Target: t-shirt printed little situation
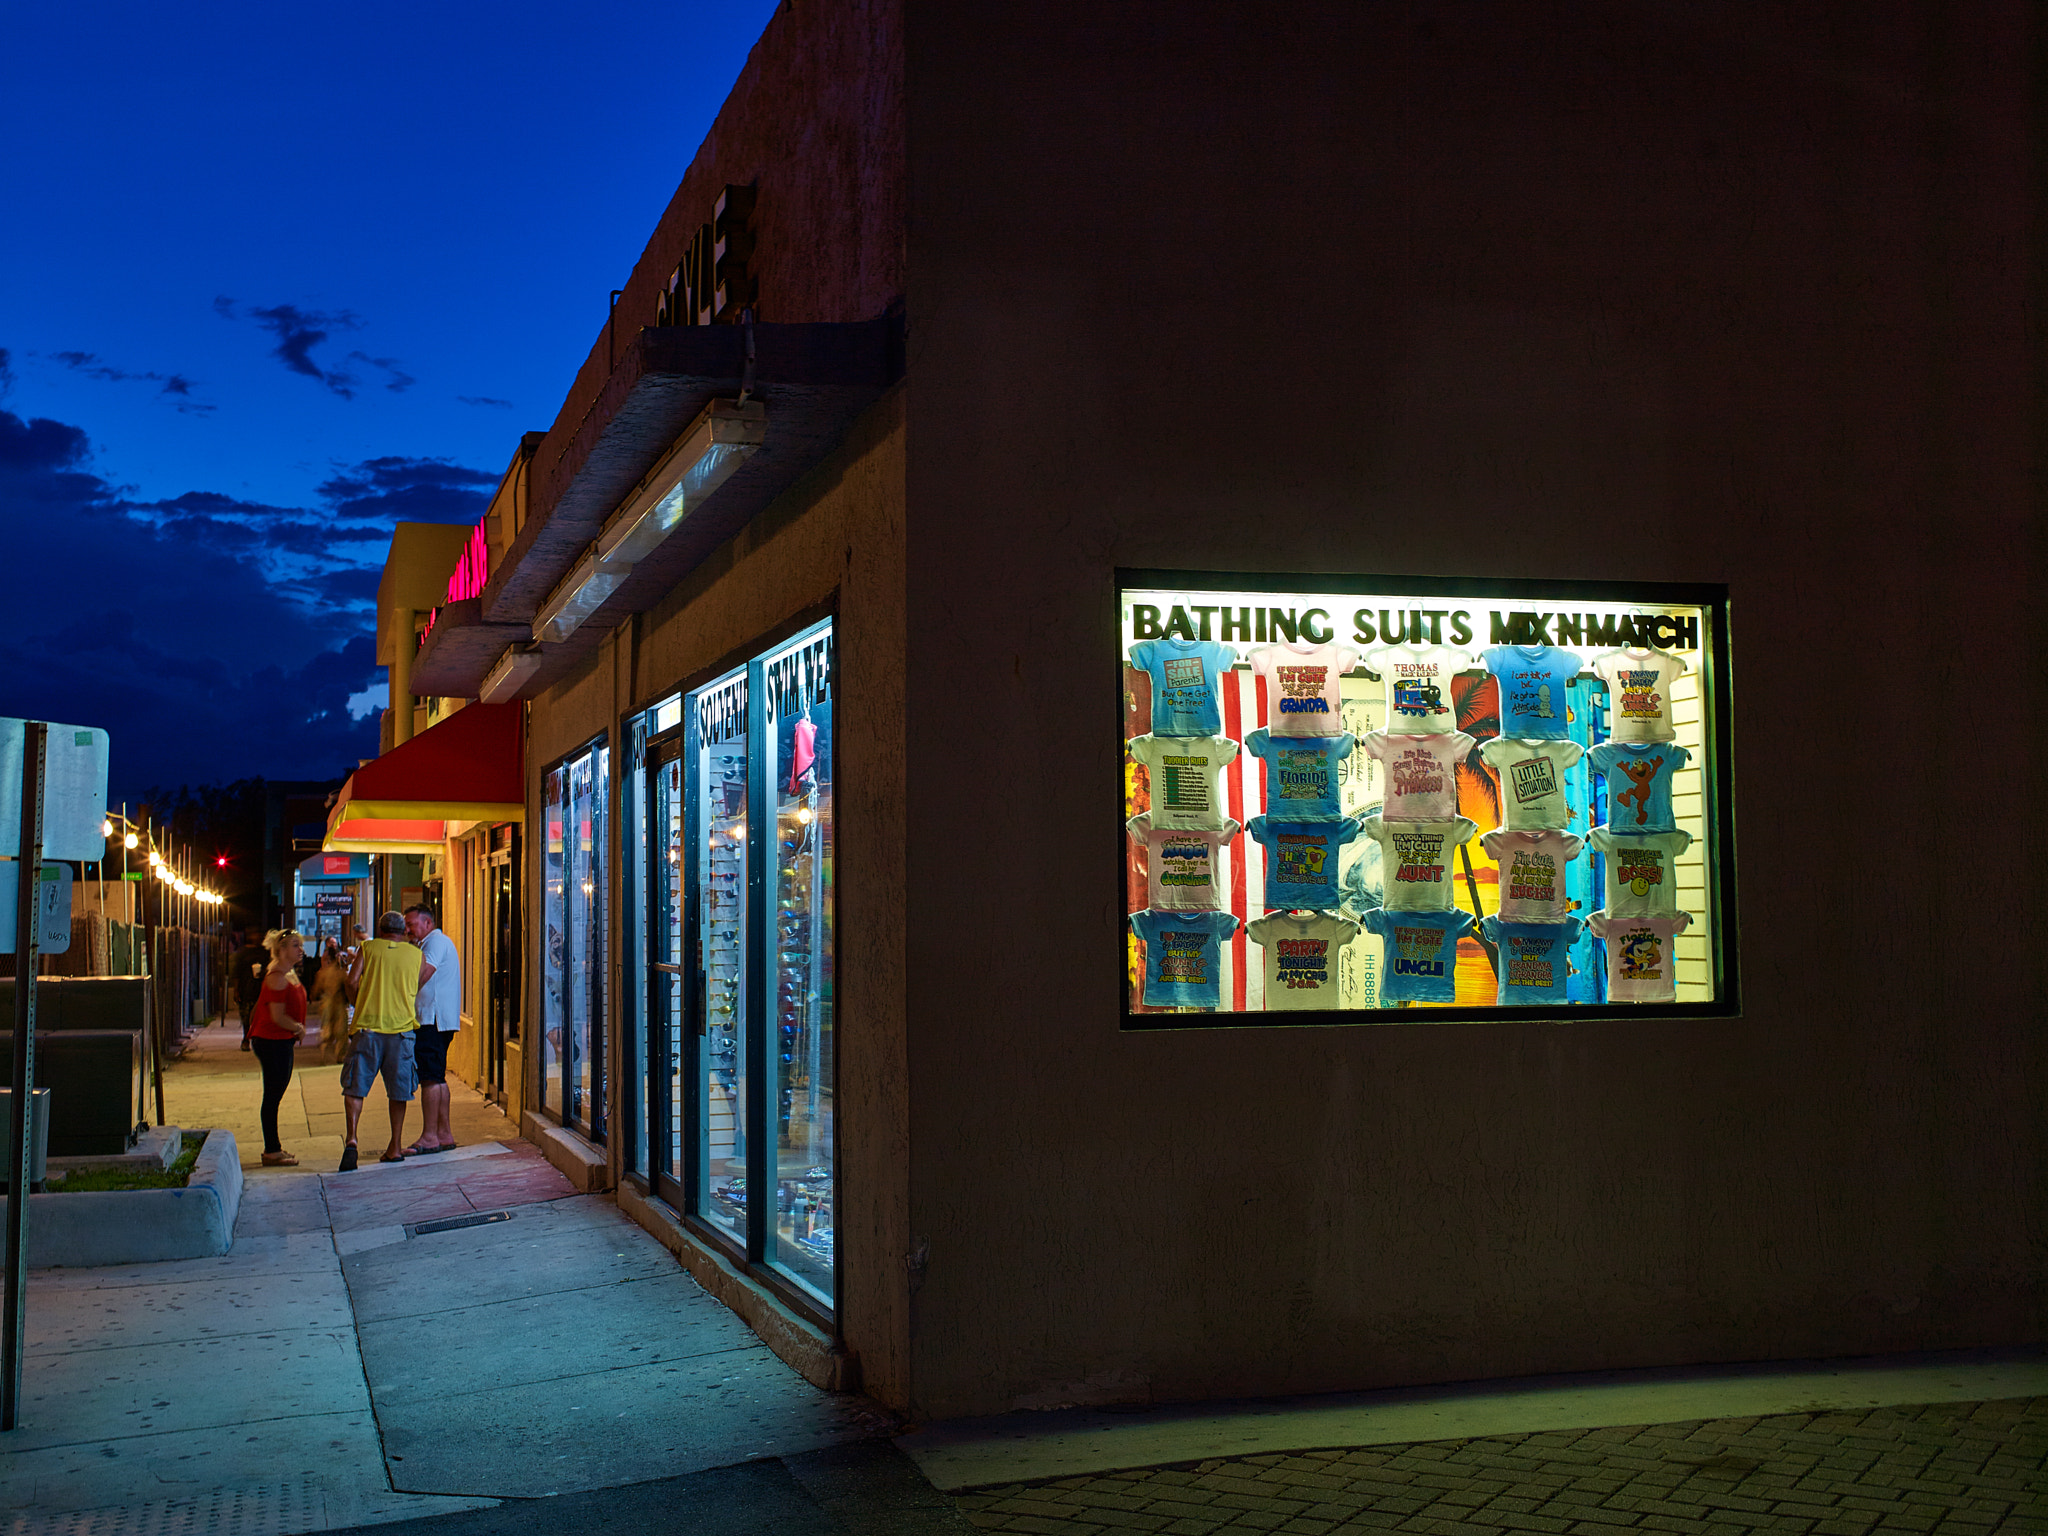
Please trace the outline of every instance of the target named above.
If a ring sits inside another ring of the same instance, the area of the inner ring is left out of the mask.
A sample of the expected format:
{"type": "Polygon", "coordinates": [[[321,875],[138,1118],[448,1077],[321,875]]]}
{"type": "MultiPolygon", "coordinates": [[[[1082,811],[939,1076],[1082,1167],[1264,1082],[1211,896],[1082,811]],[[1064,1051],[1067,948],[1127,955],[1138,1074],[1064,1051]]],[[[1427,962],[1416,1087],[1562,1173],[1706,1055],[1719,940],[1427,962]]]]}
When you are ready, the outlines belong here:
{"type": "Polygon", "coordinates": [[[1245,932],[1250,939],[1263,947],[1265,959],[1265,1010],[1270,1011],[1329,1009],[1338,1006],[1338,953],[1361,929],[1346,917],[1323,914],[1274,913],[1247,923],[1245,932]]]}
{"type": "Polygon", "coordinates": [[[1443,734],[1411,736],[1375,731],[1362,738],[1361,748],[1387,768],[1382,816],[1389,820],[1437,820],[1459,815],[1456,765],[1466,757],[1476,743],[1473,737],[1458,731],[1443,734]]]}
{"type": "Polygon", "coordinates": [[[1252,731],[1245,741],[1245,751],[1265,762],[1266,805],[1275,816],[1296,820],[1334,820],[1342,818],[1339,765],[1351,756],[1357,739],[1348,733],[1330,737],[1276,737],[1264,728],[1252,731]]]}
{"type": "Polygon", "coordinates": [[[1145,944],[1145,966],[1142,999],[1146,1006],[1216,1008],[1220,1002],[1221,944],[1235,933],[1238,920],[1228,912],[1165,912],[1149,910],[1131,915],[1128,922],[1145,944]]]}
{"type": "Polygon", "coordinates": [[[1373,818],[1362,822],[1362,834],[1378,843],[1382,852],[1383,906],[1403,911],[1445,910],[1455,905],[1456,878],[1453,863],[1457,850],[1477,831],[1476,823],[1463,817],[1425,822],[1395,821],[1373,818]]]}
{"type": "Polygon", "coordinates": [[[1454,1002],[1457,940],[1473,926],[1472,915],[1458,908],[1445,912],[1407,912],[1375,907],[1362,915],[1363,927],[1386,941],[1380,994],[1382,1002],[1454,1002]]]}
{"type": "Polygon", "coordinates": [[[1259,816],[1250,820],[1246,833],[1265,848],[1264,904],[1267,911],[1297,909],[1330,910],[1339,906],[1340,851],[1359,835],[1360,825],[1356,819],[1310,822],[1259,816]]]}
{"type": "Polygon", "coordinates": [[[1213,736],[1223,729],[1217,680],[1233,666],[1237,655],[1235,648],[1216,641],[1184,641],[1174,638],[1141,641],[1130,649],[1130,664],[1150,674],[1152,690],[1151,731],[1158,736],[1197,737],[1213,736]]]}
{"type": "Polygon", "coordinates": [[[1221,829],[1188,829],[1154,828],[1148,816],[1142,813],[1129,819],[1126,830],[1147,847],[1148,907],[1155,909],[1213,909],[1223,906],[1219,849],[1229,845],[1242,829],[1235,820],[1227,820],[1221,829]]]}
{"type": "Polygon", "coordinates": [[[1609,737],[1617,741],[1646,742],[1671,740],[1675,734],[1670,709],[1672,683],[1689,669],[1681,656],[1643,650],[1625,650],[1605,654],[1594,661],[1592,669],[1609,688],[1609,737]]]}
{"type": "Polygon", "coordinates": [[[1499,683],[1501,737],[1558,740],[1568,737],[1569,713],[1565,689],[1582,669],[1582,659],[1575,653],[1552,646],[1501,645],[1486,650],[1480,658],[1499,683]]]}
{"type": "Polygon", "coordinates": [[[1676,830],[1672,794],[1673,774],[1690,760],[1689,750],[1674,743],[1642,744],[1609,742],[1594,748],[1586,757],[1594,771],[1606,777],[1608,805],[1607,824],[1618,835],[1665,833],[1676,830]]]}
{"type": "Polygon", "coordinates": [[[1256,651],[1246,658],[1254,673],[1266,679],[1268,691],[1268,730],[1279,736],[1328,737],[1340,734],[1340,677],[1357,665],[1358,653],[1350,647],[1333,644],[1273,644],[1256,651]]]}
{"type": "Polygon", "coordinates": [[[1479,924],[1481,934],[1495,947],[1498,982],[1496,1000],[1498,1006],[1563,1004],[1568,1001],[1566,983],[1570,974],[1569,951],[1586,926],[1578,917],[1568,917],[1561,922],[1531,923],[1504,920],[1492,914],[1479,924]]]}
{"type": "Polygon", "coordinates": [[[1573,741],[1497,739],[1480,747],[1480,758],[1498,781],[1505,826],[1514,831],[1566,827],[1573,811],[1567,796],[1567,772],[1584,756],[1584,749],[1573,741]]]}
{"type": "Polygon", "coordinates": [[[1677,875],[1675,864],[1691,843],[1691,834],[1681,831],[1641,836],[1616,836],[1608,827],[1594,829],[1588,841],[1605,859],[1605,910],[1617,917],[1665,916],[1677,911],[1677,875]]]}
{"type": "Polygon", "coordinates": [[[1470,654],[1449,647],[1392,647],[1373,652],[1366,659],[1366,666],[1386,683],[1388,729],[1401,734],[1436,734],[1457,729],[1457,716],[1452,689],[1452,678],[1475,667],[1470,654]]]}
{"type": "Polygon", "coordinates": [[[1481,837],[1482,847],[1498,868],[1498,915],[1508,922],[1556,924],[1571,916],[1566,877],[1566,866],[1579,855],[1585,843],[1578,837],[1555,830],[1524,831],[1494,830],[1481,837]]]}
{"type": "Polygon", "coordinates": [[[1588,919],[1588,926],[1603,942],[1607,955],[1608,998],[1614,1002],[1654,1002],[1675,1000],[1675,937],[1690,925],[1691,915],[1683,910],[1662,916],[1625,918],[1602,909],[1588,919]]]}
{"type": "Polygon", "coordinates": [[[1133,760],[1147,768],[1150,784],[1150,816],[1153,827],[1220,828],[1225,821],[1218,783],[1221,770],[1235,760],[1239,750],[1237,742],[1226,737],[1167,737],[1154,734],[1135,738],[1127,745],[1133,760]]]}

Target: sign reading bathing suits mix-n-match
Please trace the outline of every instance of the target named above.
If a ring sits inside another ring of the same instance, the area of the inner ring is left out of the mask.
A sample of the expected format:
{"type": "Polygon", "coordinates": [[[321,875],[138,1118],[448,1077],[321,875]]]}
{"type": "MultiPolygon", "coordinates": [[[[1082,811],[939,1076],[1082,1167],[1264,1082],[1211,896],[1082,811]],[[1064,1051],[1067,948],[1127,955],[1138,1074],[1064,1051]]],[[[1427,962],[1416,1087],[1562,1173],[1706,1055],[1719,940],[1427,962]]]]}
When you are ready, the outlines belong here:
{"type": "Polygon", "coordinates": [[[1728,597],[1723,587],[1120,571],[1118,673],[1124,758],[1120,803],[1126,1028],[1335,1023],[1380,1024],[1597,1014],[1724,1017],[1739,1012],[1733,914],[1734,854],[1730,832],[1728,597]]]}

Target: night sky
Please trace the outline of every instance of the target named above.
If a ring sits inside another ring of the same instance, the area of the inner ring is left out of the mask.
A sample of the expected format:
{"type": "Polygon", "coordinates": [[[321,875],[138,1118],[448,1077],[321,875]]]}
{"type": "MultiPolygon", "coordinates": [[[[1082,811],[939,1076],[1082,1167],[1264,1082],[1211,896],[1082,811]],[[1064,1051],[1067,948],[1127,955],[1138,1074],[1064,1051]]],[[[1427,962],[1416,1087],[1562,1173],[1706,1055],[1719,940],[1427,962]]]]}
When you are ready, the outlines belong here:
{"type": "Polygon", "coordinates": [[[0,714],[103,726],[112,734],[111,798],[135,801],[149,785],[339,776],[374,751],[384,674],[372,665],[372,602],[395,520],[474,522],[525,430],[546,429],[605,318],[608,290],[622,284],[772,11],[773,0],[544,6],[500,3],[170,7],[89,2],[16,9],[0,71],[0,210],[0,513],[14,597],[0,714]]]}

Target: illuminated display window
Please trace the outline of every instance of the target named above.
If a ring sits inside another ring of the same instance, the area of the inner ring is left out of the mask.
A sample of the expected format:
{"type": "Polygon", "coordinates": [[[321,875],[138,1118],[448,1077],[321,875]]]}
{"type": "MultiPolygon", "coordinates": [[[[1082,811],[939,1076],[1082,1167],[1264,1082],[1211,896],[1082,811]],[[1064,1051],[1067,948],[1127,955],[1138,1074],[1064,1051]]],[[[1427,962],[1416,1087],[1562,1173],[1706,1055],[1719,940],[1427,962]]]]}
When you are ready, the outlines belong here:
{"type": "Polygon", "coordinates": [[[1727,746],[1728,630],[1725,588],[1119,572],[1126,1026],[1136,1028],[1275,1023],[1431,1023],[1478,1017],[1552,1019],[1571,1012],[1683,1017],[1737,1013],[1727,746]]]}

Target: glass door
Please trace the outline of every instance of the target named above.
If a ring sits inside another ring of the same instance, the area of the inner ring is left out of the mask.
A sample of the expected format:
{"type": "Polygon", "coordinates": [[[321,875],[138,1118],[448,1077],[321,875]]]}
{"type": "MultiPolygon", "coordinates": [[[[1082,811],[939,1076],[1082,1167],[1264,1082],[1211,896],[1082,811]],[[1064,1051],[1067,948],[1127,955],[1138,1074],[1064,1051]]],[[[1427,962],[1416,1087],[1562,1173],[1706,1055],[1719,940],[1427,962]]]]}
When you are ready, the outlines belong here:
{"type": "Polygon", "coordinates": [[[686,1040],[693,1038],[686,1011],[684,985],[687,963],[684,766],[683,743],[679,737],[651,746],[648,768],[648,829],[646,838],[647,930],[646,1032],[651,1100],[646,1117],[655,1129],[648,1139],[652,1161],[649,1170],[657,1192],[681,1209],[688,1204],[682,1190],[690,1156],[684,1142],[684,1109],[688,1095],[686,1040]]]}

